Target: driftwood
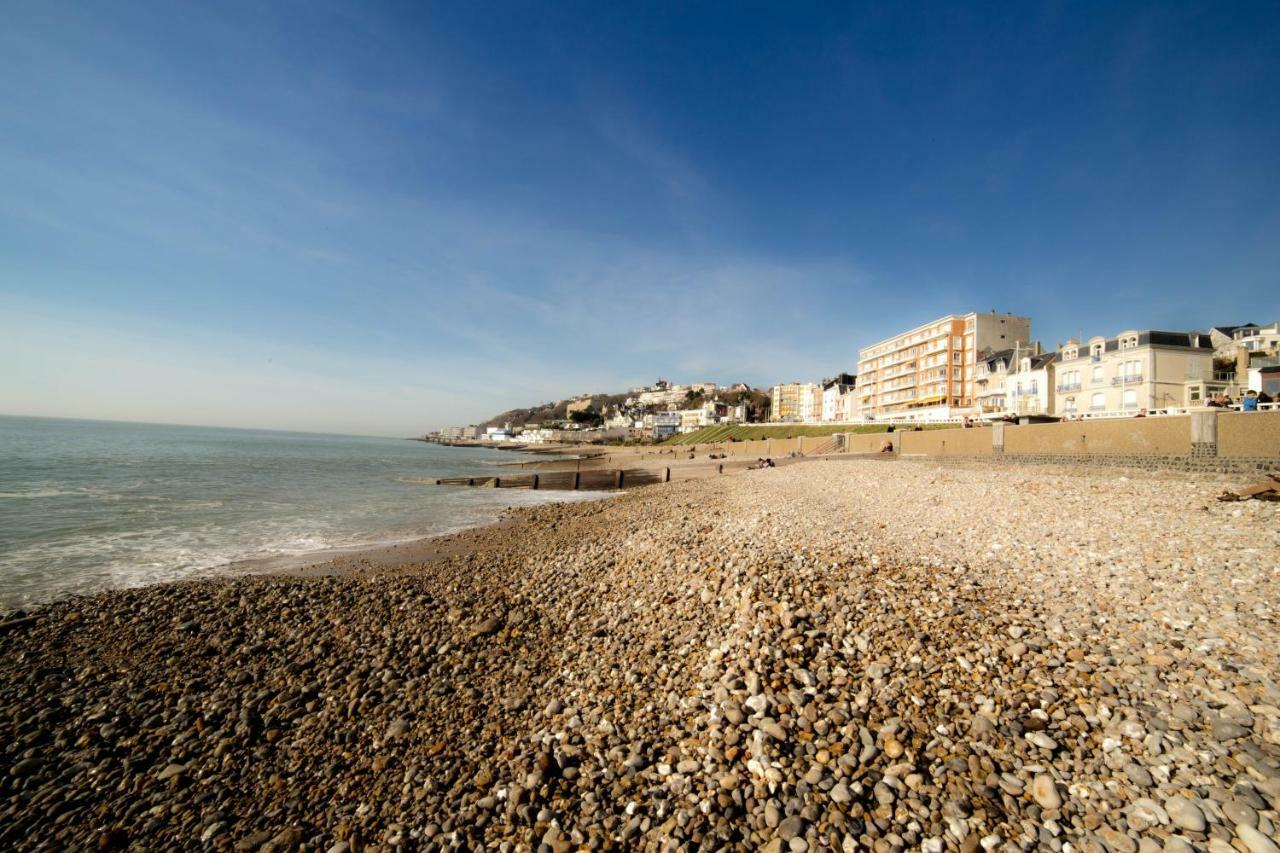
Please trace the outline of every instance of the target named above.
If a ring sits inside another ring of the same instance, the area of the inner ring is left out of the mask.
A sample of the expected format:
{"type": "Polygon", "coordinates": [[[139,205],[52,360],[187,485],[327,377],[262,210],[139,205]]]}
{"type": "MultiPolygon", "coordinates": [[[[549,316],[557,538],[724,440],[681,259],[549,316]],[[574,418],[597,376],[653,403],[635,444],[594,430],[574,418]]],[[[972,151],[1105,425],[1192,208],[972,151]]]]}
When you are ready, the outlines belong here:
{"type": "Polygon", "coordinates": [[[1280,501],[1280,474],[1268,474],[1269,479],[1244,488],[1237,492],[1226,490],[1216,499],[1220,501],[1231,502],[1249,500],[1280,501]]]}

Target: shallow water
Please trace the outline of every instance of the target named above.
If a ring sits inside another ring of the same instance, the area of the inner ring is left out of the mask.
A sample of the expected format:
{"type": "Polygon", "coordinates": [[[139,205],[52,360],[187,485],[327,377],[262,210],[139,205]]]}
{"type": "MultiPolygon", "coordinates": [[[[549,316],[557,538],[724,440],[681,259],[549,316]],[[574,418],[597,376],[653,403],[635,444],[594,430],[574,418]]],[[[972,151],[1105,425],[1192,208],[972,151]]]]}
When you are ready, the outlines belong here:
{"type": "Polygon", "coordinates": [[[407,440],[212,428],[0,416],[0,606],[12,607],[76,593],[176,579],[217,570],[234,562],[400,542],[493,521],[504,507],[579,497],[564,493],[430,487],[411,480],[482,473],[498,463],[531,457],[506,451],[441,447],[407,440]]]}

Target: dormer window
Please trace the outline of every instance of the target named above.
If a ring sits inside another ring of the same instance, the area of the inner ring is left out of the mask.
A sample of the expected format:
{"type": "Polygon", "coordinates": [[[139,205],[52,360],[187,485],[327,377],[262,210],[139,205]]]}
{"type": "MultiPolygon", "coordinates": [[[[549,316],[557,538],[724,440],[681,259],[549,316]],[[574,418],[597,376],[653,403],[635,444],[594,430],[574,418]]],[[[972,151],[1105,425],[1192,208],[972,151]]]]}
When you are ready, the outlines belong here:
{"type": "Polygon", "coordinates": [[[1075,347],[1071,347],[1063,350],[1062,355],[1063,360],[1072,360],[1078,358],[1078,349],[1075,347]]]}
{"type": "Polygon", "coordinates": [[[1030,358],[1022,358],[1020,365],[1020,372],[1029,372],[1031,368],[1030,367],[1030,358]]]}
{"type": "Polygon", "coordinates": [[[1128,335],[1120,338],[1119,343],[1119,349],[1123,350],[1136,348],[1138,345],[1138,335],[1128,335]]]}
{"type": "Polygon", "coordinates": [[[1098,343],[1091,344],[1090,349],[1090,353],[1091,357],[1099,357],[1103,354],[1104,348],[1104,343],[1100,342],[1098,343]]]}

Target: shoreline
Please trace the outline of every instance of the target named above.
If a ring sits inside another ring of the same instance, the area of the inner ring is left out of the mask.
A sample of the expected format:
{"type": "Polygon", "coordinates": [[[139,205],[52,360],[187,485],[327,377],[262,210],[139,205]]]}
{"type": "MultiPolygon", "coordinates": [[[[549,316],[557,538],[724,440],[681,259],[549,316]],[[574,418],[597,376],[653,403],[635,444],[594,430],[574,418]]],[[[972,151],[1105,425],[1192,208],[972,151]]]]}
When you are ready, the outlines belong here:
{"type": "Polygon", "coordinates": [[[626,492],[609,501],[556,502],[518,509],[500,523],[312,565],[306,574],[266,574],[172,583],[55,602],[0,635],[0,693],[11,710],[0,718],[0,842],[7,847],[194,847],[249,850],[525,849],[719,847],[734,849],[1025,849],[1058,845],[1203,850],[1211,839],[1245,844],[1280,828],[1280,568],[1276,505],[1213,501],[1226,479],[870,462],[794,466],[626,492]]]}

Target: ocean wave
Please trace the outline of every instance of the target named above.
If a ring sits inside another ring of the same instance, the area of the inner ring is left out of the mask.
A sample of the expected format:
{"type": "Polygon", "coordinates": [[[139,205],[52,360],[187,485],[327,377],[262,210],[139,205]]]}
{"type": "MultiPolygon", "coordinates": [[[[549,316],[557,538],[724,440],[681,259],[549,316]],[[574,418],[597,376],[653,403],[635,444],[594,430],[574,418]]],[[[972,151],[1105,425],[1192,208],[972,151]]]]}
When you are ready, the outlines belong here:
{"type": "Polygon", "coordinates": [[[0,499],[34,499],[55,497],[81,494],[80,490],[67,490],[51,488],[16,492],[0,492],[0,499]]]}

